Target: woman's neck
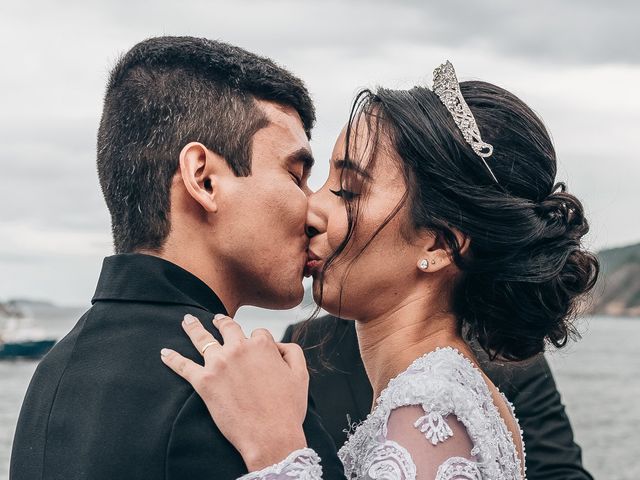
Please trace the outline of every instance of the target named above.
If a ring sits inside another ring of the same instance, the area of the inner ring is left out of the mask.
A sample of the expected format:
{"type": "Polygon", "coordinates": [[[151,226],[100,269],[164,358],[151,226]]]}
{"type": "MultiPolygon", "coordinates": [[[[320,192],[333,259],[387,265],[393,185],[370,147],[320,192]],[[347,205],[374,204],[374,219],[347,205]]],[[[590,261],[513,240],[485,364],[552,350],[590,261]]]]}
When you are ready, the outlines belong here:
{"type": "Polygon", "coordinates": [[[429,304],[422,298],[408,301],[376,317],[356,322],[356,327],[361,355],[367,374],[372,385],[375,401],[391,379],[403,372],[416,359],[438,347],[454,346],[464,354],[472,356],[470,349],[458,333],[456,318],[450,313],[431,311],[424,306],[429,304]]]}

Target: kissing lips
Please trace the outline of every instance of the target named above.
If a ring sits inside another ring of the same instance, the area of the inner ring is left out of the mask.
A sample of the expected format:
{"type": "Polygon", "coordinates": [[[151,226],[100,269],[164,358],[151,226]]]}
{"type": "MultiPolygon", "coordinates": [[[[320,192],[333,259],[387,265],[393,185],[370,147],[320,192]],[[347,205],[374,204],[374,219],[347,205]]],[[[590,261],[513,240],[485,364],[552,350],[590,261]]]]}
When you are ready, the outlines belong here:
{"type": "Polygon", "coordinates": [[[304,272],[304,276],[307,277],[311,276],[319,270],[322,264],[322,260],[315,254],[309,249],[307,253],[308,257],[305,265],[304,272]]]}

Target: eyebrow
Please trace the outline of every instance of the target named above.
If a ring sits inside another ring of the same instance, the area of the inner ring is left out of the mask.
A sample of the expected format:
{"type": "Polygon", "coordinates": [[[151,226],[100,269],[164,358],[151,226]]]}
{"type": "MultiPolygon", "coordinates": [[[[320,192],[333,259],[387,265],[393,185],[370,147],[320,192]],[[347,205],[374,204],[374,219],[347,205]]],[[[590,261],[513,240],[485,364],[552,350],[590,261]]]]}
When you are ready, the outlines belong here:
{"type": "Polygon", "coordinates": [[[310,171],[313,166],[315,162],[314,158],[310,150],[304,147],[288,155],[287,161],[291,163],[301,163],[305,172],[310,171]]]}
{"type": "Polygon", "coordinates": [[[358,174],[370,180],[371,175],[356,163],[351,160],[347,159],[335,159],[334,162],[334,166],[336,169],[349,170],[353,171],[358,174]]]}

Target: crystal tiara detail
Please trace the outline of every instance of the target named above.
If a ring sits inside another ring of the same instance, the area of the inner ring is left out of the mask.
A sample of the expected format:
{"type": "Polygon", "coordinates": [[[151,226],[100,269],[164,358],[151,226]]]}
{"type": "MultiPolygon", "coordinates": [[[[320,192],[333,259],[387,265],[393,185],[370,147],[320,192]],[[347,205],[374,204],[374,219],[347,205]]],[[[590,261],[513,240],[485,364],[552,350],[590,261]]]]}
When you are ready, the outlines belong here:
{"type": "Polygon", "coordinates": [[[465,140],[480,158],[496,183],[499,183],[496,177],[484,158],[490,157],[493,152],[493,146],[483,141],[480,134],[477,124],[473,115],[460,90],[459,83],[453,65],[448,61],[434,70],[433,83],[432,89],[451,114],[456,124],[460,130],[465,140]]]}

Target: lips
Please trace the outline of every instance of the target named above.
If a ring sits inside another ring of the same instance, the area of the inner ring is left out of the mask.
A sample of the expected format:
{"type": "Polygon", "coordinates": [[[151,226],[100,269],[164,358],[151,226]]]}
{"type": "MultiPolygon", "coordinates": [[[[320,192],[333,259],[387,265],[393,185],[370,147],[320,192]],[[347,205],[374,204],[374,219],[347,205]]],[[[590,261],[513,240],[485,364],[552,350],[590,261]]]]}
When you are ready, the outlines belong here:
{"type": "Polygon", "coordinates": [[[304,272],[304,276],[307,277],[311,276],[315,273],[319,271],[322,265],[322,259],[311,250],[309,249],[307,252],[307,261],[305,265],[304,272]]]}

